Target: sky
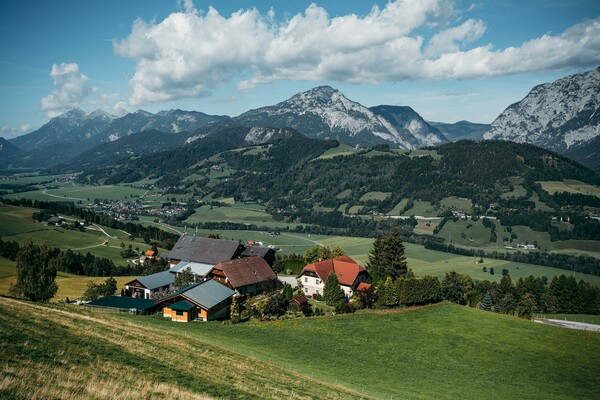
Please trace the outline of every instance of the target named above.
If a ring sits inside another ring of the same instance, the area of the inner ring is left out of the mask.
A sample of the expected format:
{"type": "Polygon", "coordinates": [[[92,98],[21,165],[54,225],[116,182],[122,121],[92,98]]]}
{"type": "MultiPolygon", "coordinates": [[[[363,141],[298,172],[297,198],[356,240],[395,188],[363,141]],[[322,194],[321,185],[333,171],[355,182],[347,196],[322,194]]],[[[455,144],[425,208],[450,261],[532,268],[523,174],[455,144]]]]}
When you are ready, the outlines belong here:
{"type": "Polygon", "coordinates": [[[477,1],[423,0],[268,1],[142,0],[6,0],[0,2],[0,137],[11,138],[33,131],[53,117],[75,107],[90,112],[99,108],[116,115],[143,109],[152,112],[175,108],[235,116],[251,109],[282,102],[297,93],[323,84],[341,90],[348,98],[369,107],[382,104],[410,106],[427,120],[444,122],[469,121],[490,124],[507,106],[524,98],[533,86],[600,66],[600,2],[596,0],[477,1]]]}

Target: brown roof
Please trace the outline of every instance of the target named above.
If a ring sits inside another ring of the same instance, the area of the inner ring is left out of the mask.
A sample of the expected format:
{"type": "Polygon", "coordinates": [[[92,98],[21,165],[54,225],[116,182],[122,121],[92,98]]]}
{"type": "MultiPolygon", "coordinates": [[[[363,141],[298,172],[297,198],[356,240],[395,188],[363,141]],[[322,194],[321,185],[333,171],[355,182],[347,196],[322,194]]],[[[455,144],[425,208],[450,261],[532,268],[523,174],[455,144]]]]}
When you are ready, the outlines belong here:
{"type": "Polygon", "coordinates": [[[222,271],[227,278],[230,284],[235,288],[246,286],[263,282],[267,282],[276,279],[276,275],[266,261],[260,257],[246,257],[219,263],[214,268],[222,271]]]}
{"type": "Polygon", "coordinates": [[[295,303],[299,305],[306,304],[308,303],[308,298],[305,296],[300,296],[295,298],[294,298],[289,302],[295,303]]]}
{"type": "Polygon", "coordinates": [[[349,256],[343,256],[321,261],[306,265],[299,276],[303,275],[305,271],[311,271],[316,273],[325,283],[331,271],[335,272],[341,285],[352,286],[361,272],[366,271],[364,267],[361,266],[349,256]]]}
{"type": "Polygon", "coordinates": [[[220,262],[232,259],[240,255],[244,247],[236,241],[207,238],[183,235],[179,239],[169,254],[170,259],[185,261],[196,262],[214,265],[220,262]]]}

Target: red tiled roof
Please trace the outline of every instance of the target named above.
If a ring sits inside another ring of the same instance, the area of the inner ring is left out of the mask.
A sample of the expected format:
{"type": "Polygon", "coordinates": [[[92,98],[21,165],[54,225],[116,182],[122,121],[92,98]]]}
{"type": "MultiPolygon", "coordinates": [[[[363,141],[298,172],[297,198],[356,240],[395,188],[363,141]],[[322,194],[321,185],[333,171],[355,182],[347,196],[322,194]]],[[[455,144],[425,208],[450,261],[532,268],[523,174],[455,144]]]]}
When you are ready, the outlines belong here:
{"type": "Polygon", "coordinates": [[[364,282],[360,282],[357,287],[356,290],[359,291],[365,291],[369,290],[372,286],[370,283],[364,282]]]}
{"type": "Polygon", "coordinates": [[[155,255],[155,251],[151,250],[147,250],[145,253],[146,256],[153,256],[155,255]]]}
{"type": "Polygon", "coordinates": [[[271,281],[277,278],[275,274],[267,262],[262,257],[246,257],[218,263],[214,268],[215,269],[223,271],[228,280],[234,288],[237,288],[258,283],[271,281]]]}
{"type": "Polygon", "coordinates": [[[300,305],[308,303],[308,298],[305,296],[298,296],[300,297],[293,298],[290,302],[296,303],[296,304],[300,305]]]}
{"type": "Polygon", "coordinates": [[[331,259],[321,261],[306,265],[299,276],[303,275],[305,271],[311,271],[316,273],[325,283],[331,271],[334,271],[338,278],[341,285],[352,286],[356,280],[359,273],[366,270],[349,256],[342,256],[331,259]]]}

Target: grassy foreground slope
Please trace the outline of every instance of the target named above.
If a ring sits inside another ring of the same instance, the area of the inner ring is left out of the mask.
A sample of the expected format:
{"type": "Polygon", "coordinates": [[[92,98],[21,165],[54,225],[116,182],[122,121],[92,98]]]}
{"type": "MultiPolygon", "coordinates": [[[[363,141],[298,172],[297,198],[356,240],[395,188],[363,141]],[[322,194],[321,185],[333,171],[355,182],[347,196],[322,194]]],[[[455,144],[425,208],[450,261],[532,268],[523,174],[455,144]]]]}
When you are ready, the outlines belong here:
{"type": "Polygon", "coordinates": [[[477,399],[500,398],[533,398],[546,399],[593,398],[600,390],[600,377],[596,372],[600,359],[600,335],[541,325],[507,316],[494,314],[445,303],[408,312],[370,313],[330,318],[315,318],[232,325],[216,323],[179,324],[164,320],[159,316],[134,316],[102,312],[68,306],[45,306],[1,298],[0,303],[0,377],[0,397],[83,398],[177,397],[182,398],[203,395],[225,398],[390,398],[398,399],[449,398],[477,399]]]}
{"type": "MultiPolygon", "coordinates": [[[[318,380],[247,357],[184,332],[174,323],[167,328],[141,328],[134,323],[141,317],[116,318],[115,314],[66,306],[34,304],[0,297],[0,398],[23,399],[124,399],[138,398],[193,399],[227,398],[236,399],[284,398],[303,399],[312,397],[328,399],[341,398],[353,399],[361,396],[342,387],[333,387],[318,380]]],[[[193,324],[198,330],[204,326],[193,324]]]]}

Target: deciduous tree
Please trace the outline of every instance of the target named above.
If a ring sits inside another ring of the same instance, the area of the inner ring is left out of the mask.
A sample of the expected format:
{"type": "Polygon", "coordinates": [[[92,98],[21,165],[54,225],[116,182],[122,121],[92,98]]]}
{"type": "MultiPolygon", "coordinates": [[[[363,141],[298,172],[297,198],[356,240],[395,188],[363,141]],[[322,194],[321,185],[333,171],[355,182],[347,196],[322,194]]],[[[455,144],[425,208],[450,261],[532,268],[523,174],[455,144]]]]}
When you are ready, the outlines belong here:
{"type": "Polygon", "coordinates": [[[33,301],[48,301],[54,296],[58,288],[55,280],[57,272],[51,261],[50,248],[44,244],[34,244],[30,237],[24,241],[16,257],[17,283],[10,289],[13,294],[21,295],[33,301]]]}

